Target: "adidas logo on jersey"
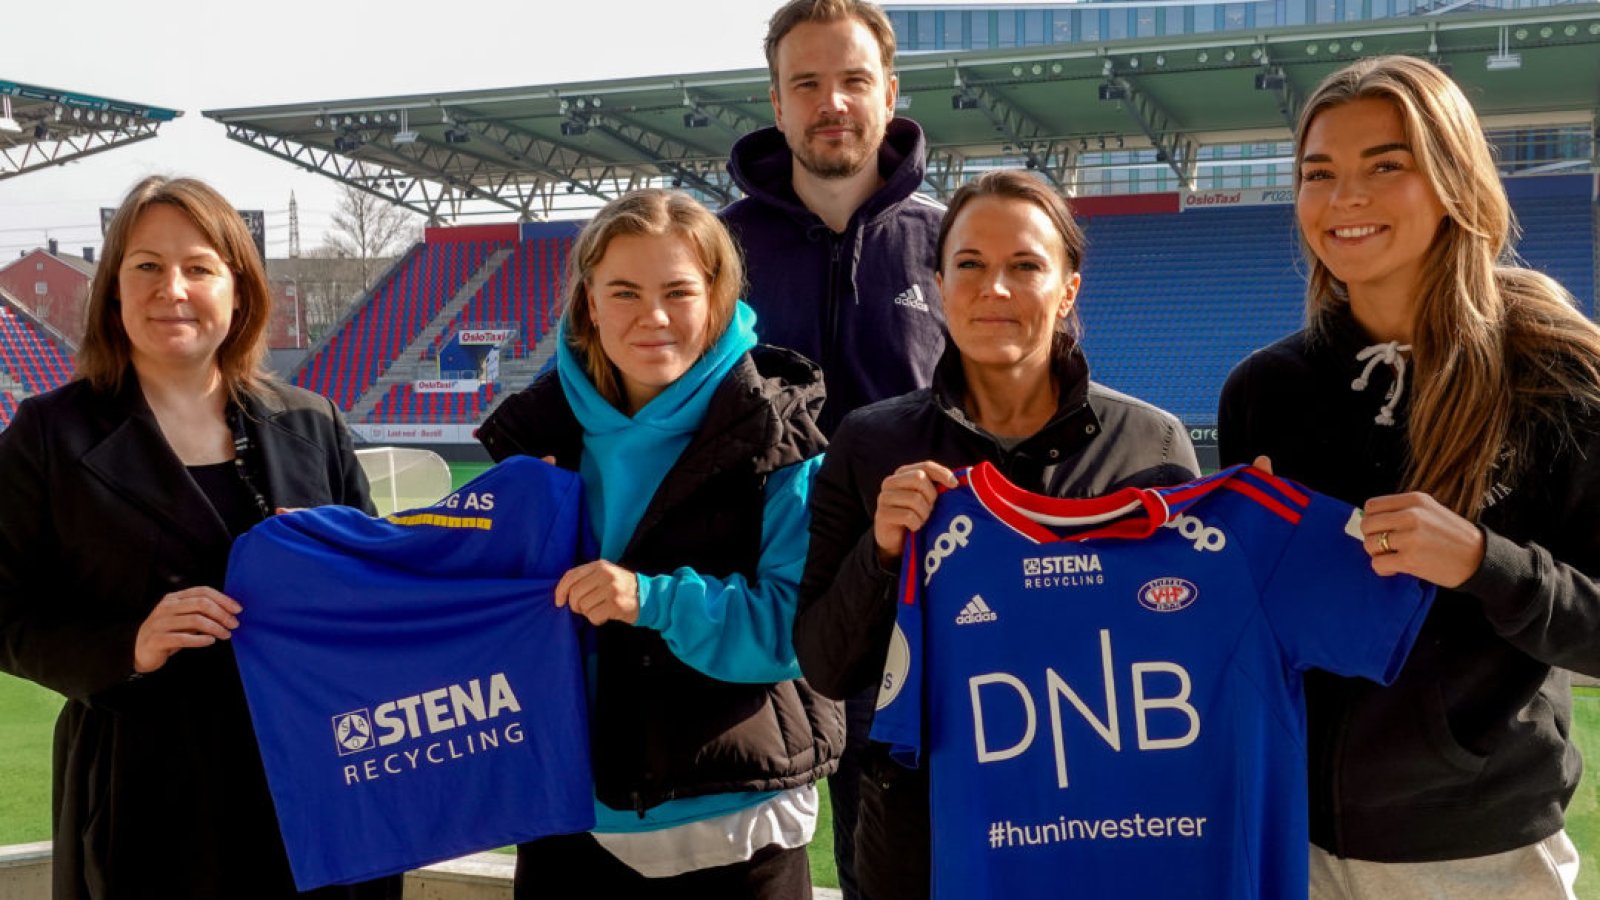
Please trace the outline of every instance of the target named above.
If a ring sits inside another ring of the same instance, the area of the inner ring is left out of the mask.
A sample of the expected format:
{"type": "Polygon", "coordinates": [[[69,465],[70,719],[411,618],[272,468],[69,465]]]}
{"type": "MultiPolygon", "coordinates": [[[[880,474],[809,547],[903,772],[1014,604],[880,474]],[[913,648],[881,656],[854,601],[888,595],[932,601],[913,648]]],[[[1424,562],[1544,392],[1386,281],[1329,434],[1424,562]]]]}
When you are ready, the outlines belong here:
{"type": "Polygon", "coordinates": [[[965,625],[997,621],[998,617],[990,608],[980,595],[975,596],[967,603],[955,620],[956,625],[965,625]]]}
{"type": "Polygon", "coordinates": [[[914,285],[896,295],[893,300],[895,304],[907,307],[922,312],[931,312],[930,308],[925,299],[919,285],[914,285]]]}

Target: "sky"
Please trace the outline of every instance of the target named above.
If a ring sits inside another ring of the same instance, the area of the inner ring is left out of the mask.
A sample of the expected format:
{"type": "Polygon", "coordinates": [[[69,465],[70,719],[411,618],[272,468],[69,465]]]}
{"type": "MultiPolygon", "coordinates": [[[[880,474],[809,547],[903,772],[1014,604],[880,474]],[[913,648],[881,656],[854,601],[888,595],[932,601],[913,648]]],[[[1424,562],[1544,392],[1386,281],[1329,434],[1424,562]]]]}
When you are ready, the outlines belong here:
{"type": "Polygon", "coordinates": [[[335,205],[335,182],[228,139],[222,125],[202,116],[204,110],[760,67],[766,20],[780,0],[393,0],[377,3],[348,0],[273,0],[266,3],[196,0],[21,0],[0,11],[0,79],[182,110],[184,114],[149,140],[0,181],[0,265],[56,236],[64,254],[99,244],[98,209],[115,206],[134,183],[148,174],[192,175],[210,182],[239,208],[266,210],[268,256],[287,256],[289,194],[298,200],[302,249],[320,244],[335,205]]]}

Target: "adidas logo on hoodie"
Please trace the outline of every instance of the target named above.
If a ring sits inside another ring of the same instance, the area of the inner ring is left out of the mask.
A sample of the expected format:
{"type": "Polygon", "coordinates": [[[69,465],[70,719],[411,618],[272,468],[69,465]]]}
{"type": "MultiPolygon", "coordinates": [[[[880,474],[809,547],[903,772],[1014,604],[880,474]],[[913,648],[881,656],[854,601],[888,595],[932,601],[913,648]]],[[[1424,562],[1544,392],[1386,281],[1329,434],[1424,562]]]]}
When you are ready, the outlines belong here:
{"type": "Polygon", "coordinates": [[[930,308],[924,298],[920,285],[914,285],[896,295],[893,300],[895,304],[914,309],[921,312],[931,312],[930,308]]]}

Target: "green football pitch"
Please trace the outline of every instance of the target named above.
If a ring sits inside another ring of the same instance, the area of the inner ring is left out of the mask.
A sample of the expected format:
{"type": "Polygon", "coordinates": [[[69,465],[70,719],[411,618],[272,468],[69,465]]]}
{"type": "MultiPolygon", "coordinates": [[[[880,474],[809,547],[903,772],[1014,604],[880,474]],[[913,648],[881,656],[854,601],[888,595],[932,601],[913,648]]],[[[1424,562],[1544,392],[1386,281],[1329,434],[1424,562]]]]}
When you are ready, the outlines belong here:
{"type": "MultiPolygon", "coordinates": [[[[50,802],[50,744],[54,718],[61,705],[60,697],[32,684],[0,674],[0,845],[47,840],[49,836],[50,802]]],[[[1578,888],[1579,900],[1600,900],[1600,689],[1575,690],[1575,738],[1590,766],[1568,812],[1568,829],[1583,859],[1578,888]]],[[[811,851],[813,879],[820,886],[835,886],[837,882],[831,859],[831,824],[825,795],[821,820],[811,851]]],[[[458,463],[451,466],[456,488],[483,470],[487,465],[458,463]]]]}
{"type": "MultiPolygon", "coordinates": [[[[32,684],[0,674],[0,845],[47,840],[49,836],[50,736],[55,715],[60,706],[59,697],[32,684]]],[[[1584,860],[1578,887],[1579,900],[1600,900],[1600,777],[1600,689],[1579,689],[1576,693],[1575,734],[1590,767],[1568,812],[1568,829],[1584,860]]],[[[821,886],[837,886],[831,856],[831,825],[824,793],[821,822],[810,850],[814,882],[821,886]]]]}

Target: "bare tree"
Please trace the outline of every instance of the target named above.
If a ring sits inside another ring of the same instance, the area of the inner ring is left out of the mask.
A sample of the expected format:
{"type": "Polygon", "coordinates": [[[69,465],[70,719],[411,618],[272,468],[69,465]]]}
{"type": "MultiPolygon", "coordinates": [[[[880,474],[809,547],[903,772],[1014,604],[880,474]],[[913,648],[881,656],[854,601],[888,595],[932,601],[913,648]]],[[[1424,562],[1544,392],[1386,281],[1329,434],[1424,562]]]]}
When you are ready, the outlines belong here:
{"type": "Polygon", "coordinates": [[[371,276],[363,274],[365,265],[375,270],[390,262],[385,258],[375,258],[364,261],[344,256],[331,247],[325,245],[314,249],[298,260],[276,261],[276,273],[295,284],[302,307],[307,335],[312,340],[318,339],[346,313],[352,303],[361,297],[371,276]]]}
{"type": "Polygon", "coordinates": [[[339,192],[338,207],[332,218],[333,228],[324,233],[321,247],[312,253],[317,256],[349,259],[357,262],[361,288],[369,288],[377,273],[379,260],[397,255],[412,243],[421,239],[421,219],[415,215],[372,194],[350,185],[342,185],[339,192]]]}

